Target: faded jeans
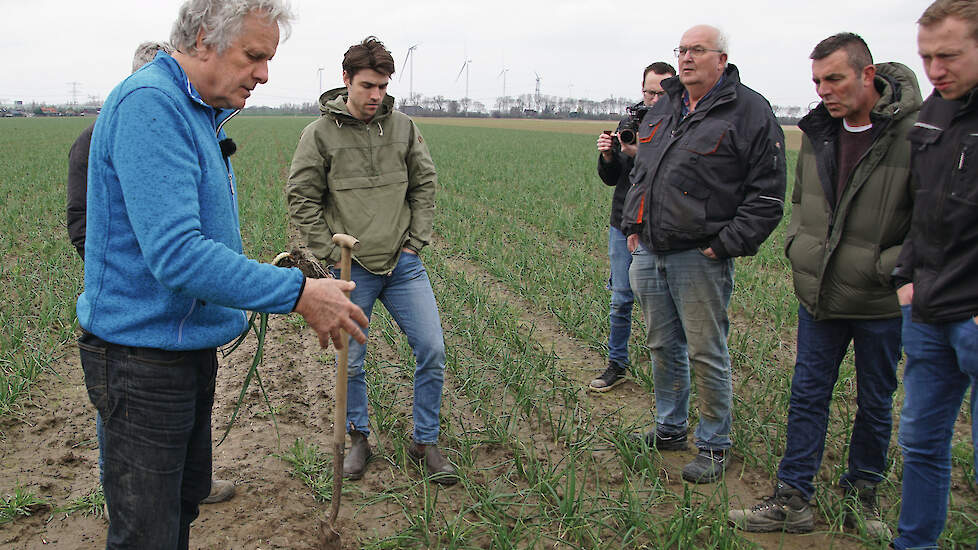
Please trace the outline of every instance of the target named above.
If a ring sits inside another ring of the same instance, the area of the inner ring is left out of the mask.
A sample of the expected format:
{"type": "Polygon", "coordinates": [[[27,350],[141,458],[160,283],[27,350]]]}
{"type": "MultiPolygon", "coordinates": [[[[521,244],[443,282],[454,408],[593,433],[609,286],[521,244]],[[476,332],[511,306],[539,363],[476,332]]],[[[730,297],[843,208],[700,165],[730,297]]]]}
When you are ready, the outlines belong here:
{"type": "Polygon", "coordinates": [[[902,505],[898,526],[899,537],[893,542],[897,549],[937,548],[937,540],[944,529],[947,515],[951,468],[951,445],[954,428],[966,392],[971,389],[971,412],[973,457],[978,455],[978,402],[975,395],[978,378],[978,325],[970,318],[961,321],[937,324],[918,323],[911,320],[911,306],[903,306],[903,342],[906,355],[904,378],[905,394],[898,437],[903,455],[902,505]]]}
{"type": "Polygon", "coordinates": [[[647,342],[652,359],[657,429],[668,434],[685,433],[688,429],[688,418],[691,368],[696,378],[698,394],[699,420],[695,432],[696,447],[707,450],[723,450],[731,447],[732,401],[731,363],[727,345],[729,326],[727,311],[733,287],[734,267],[732,259],[713,260],[694,249],[668,254],[654,254],[641,246],[634,251],[629,275],[632,289],[641,308],[648,329],[647,342]]]}
{"type": "MultiPolygon", "coordinates": [[[[402,252],[395,268],[390,275],[371,274],[353,261],[350,278],[357,284],[349,297],[370,319],[375,301],[380,300],[407,338],[416,360],[413,413],[415,442],[422,444],[436,444],[439,433],[440,408],[445,364],[445,347],[438,309],[427,273],[418,254],[402,252]]],[[[349,338],[347,428],[352,423],[356,430],[368,435],[368,401],[364,364],[367,346],[349,338]]]]}
{"type": "Polygon", "coordinates": [[[110,517],[106,549],[188,549],[189,527],[198,514],[198,504],[209,494],[211,470],[211,417],[217,368],[215,349],[179,352],[123,346],[108,343],[87,332],[79,339],[79,349],[89,397],[101,416],[103,425],[104,491],[110,517]]]}
{"type": "Polygon", "coordinates": [[[627,239],[618,228],[609,225],[609,254],[611,275],[609,279],[608,288],[611,292],[610,316],[609,321],[610,328],[608,344],[609,360],[626,368],[629,364],[628,342],[630,337],[632,322],[632,315],[634,299],[629,280],[629,270],[632,260],[632,256],[627,247],[627,239]]]}
{"type": "Polygon", "coordinates": [[[840,365],[852,341],[855,358],[858,409],[853,420],[848,452],[848,471],[841,477],[840,484],[847,487],[859,479],[876,483],[883,479],[892,427],[892,397],[897,385],[896,371],[901,349],[901,319],[858,320],[846,319],[815,320],[803,305],[798,312],[797,353],[790,395],[785,452],[779,466],[778,479],[800,491],[806,500],[810,500],[814,494],[813,480],[822,461],[833,389],[838,378],[840,365]]]}

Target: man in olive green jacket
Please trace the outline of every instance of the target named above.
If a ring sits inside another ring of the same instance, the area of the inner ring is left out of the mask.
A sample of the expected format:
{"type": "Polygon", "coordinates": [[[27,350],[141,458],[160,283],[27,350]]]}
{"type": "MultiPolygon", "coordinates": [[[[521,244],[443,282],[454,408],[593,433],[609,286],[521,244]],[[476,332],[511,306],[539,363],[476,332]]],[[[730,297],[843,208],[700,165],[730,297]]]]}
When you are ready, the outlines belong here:
{"type": "MultiPolygon", "coordinates": [[[[290,214],[314,256],[333,265],[340,260],[340,251],[331,241],[333,233],[349,234],[361,241],[350,274],[356,286],[350,297],[370,317],[374,303],[379,299],[408,338],[416,359],[413,414],[415,444],[408,449],[409,455],[423,464],[433,481],[449,485],[458,481],[455,469],[437,448],[445,350],[437,305],[419,253],[431,240],[436,180],[435,167],[419,130],[409,117],[393,109],[394,99],[385,93],[395,64],[389,51],[373,36],[347,50],[343,62],[344,87],[328,91],[320,97],[321,118],[305,127],[293,158],[287,188],[290,214]]],[[[370,456],[367,399],[364,365],[366,347],[350,339],[348,395],[346,424],[353,444],[344,461],[344,475],[352,480],[362,478],[370,456]]]]}
{"type": "Polygon", "coordinates": [[[787,231],[786,253],[791,263],[796,293],[800,302],[796,362],[791,389],[785,450],[773,496],[749,510],[732,510],[728,516],[736,526],[749,531],[774,531],[807,532],[813,530],[814,516],[808,503],[814,492],[813,482],[823,454],[831,397],[841,363],[852,341],[855,357],[858,409],[853,423],[848,452],[848,468],[839,481],[847,495],[846,525],[863,525],[871,537],[889,537],[891,533],[876,509],[875,485],[884,477],[891,431],[892,396],[897,386],[896,370],[901,348],[901,313],[889,277],[908,231],[913,204],[910,186],[910,145],[906,138],[922,102],[916,78],[910,69],[898,63],[874,64],[867,45],[859,36],[843,32],[823,40],[811,54],[813,78],[822,103],[798,123],[804,134],[796,169],[791,219],[787,231]]]}

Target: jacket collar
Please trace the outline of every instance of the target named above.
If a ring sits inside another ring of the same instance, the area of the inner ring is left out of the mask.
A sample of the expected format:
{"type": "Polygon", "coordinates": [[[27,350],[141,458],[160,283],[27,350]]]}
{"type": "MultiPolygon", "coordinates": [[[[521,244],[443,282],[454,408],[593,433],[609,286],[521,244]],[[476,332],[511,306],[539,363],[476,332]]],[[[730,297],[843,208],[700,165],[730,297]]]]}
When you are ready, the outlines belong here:
{"type": "MultiPolygon", "coordinates": [[[[694,113],[706,112],[715,105],[736,97],[736,86],[740,84],[739,71],[734,64],[729,63],[721,77],[711,90],[700,100],[694,113]]],[[[686,91],[677,75],[662,81],[661,85],[668,95],[671,107],[682,119],[683,103],[686,91]]]]}
{"type": "Polygon", "coordinates": [[[214,117],[216,126],[219,128],[229,119],[240,111],[236,109],[222,109],[213,107],[207,104],[202,98],[197,90],[193,86],[184,70],[174,58],[163,51],[159,51],[154,59],[153,63],[160,67],[171,77],[173,81],[191,101],[212,112],[214,117]]]}

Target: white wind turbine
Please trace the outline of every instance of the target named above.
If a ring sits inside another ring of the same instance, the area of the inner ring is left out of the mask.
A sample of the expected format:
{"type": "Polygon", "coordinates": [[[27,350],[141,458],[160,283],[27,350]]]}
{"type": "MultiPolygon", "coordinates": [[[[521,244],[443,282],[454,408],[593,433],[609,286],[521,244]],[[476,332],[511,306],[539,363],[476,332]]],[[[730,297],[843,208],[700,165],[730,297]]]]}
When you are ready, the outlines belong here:
{"type": "Polygon", "coordinates": [[[418,43],[409,47],[403,65],[402,63],[401,75],[399,80],[403,78],[404,69],[410,60],[409,93],[408,104],[416,105],[413,92],[413,53],[421,43],[418,43]]]}

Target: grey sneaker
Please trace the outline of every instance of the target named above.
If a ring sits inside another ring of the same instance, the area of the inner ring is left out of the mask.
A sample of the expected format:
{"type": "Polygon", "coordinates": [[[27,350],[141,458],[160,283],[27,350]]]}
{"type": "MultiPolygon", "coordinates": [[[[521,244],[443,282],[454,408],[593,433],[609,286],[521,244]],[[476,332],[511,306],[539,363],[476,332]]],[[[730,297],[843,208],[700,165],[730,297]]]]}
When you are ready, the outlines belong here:
{"type": "Polygon", "coordinates": [[[728,511],[728,520],[736,528],[750,532],[766,532],[783,531],[791,533],[807,533],[812,531],[814,527],[814,514],[808,503],[802,496],[801,492],[779,481],[772,496],[766,498],[750,509],[732,510],[728,511]]]}
{"type": "Polygon", "coordinates": [[[649,448],[654,448],[660,451],[666,451],[685,450],[688,448],[687,441],[687,432],[682,432],[671,434],[667,433],[657,428],[644,434],[631,434],[634,439],[643,439],[649,448]]]}
{"type": "Polygon", "coordinates": [[[208,496],[202,500],[200,504],[209,504],[223,502],[231,499],[234,495],[236,490],[233,482],[231,481],[212,479],[210,492],[208,496]]]}
{"type": "Polygon", "coordinates": [[[877,504],[876,484],[866,480],[856,480],[850,484],[843,483],[846,494],[844,523],[846,527],[857,529],[862,527],[868,536],[879,539],[892,540],[892,531],[882,519],[877,504]]]}
{"type": "Polygon", "coordinates": [[[628,370],[617,362],[611,361],[605,371],[597,378],[590,382],[588,389],[597,392],[607,392],[627,379],[628,370]]]}
{"type": "Polygon", "coordinates": [[[694,460],[685,466],[682,470],[682,476],[684,480],[693,483],[711,483],[720,479],[728,464],[727,453],[723,450],[716,450],[700,449],[694,460]]]}

